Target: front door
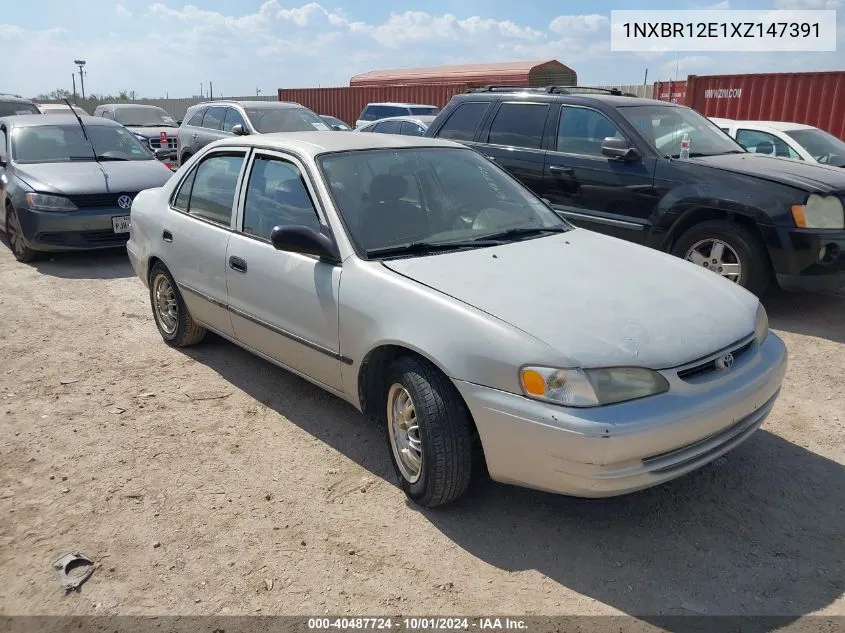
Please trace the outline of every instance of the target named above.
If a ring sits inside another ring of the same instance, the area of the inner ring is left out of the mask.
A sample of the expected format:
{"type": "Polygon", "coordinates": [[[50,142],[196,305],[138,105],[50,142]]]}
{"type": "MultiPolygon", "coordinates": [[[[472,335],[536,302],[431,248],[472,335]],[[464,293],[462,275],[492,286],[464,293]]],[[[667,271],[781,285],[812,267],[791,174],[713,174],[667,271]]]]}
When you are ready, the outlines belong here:
{"type": "Polygon", "coordinates": [[[226,335],[233,336],[234,332],[227,307],[226,270],[226,252],[230,237],[236,197],[245,162],[246,150],[228,150],[210,154],[194,167],[181,184],[171,203],[171,211],[162,227],[162,234],[155,238],[162,240],[162,255],[178,286],[190,312],[196,320],[226,335]]]}
{"type": "Polygon", "coordinates": [[[334,389],[341,390],[341,363],[348,362],[339,355],[338,302],[341,267],[310,256],[276,250],[269,241],[271,231],[275,226],[302,225],[325,231],[325,220],[318,216],[316,197],[301,165],[291,156],[269,151],[255,153],[249,169],[249,176],[235,231],[228,245],[226,264],[229,304],[235,335],[239,341],[292,369],[334,389]]]}
{"type": "Polygon", "coordinates": [[[650,219],[658,200],[653,184],[655,159],[651,158],[630,162],[604,156],[601,152],[601,145],[606,137],[625,137],[603,113],[589,107],[565,105],[560,108],[556,135],[552,150],[547,153],[542,191],[538,193],[549,200],[556,211],[579,226],[639,243],[644,242],[651,224],[650,219]]]}

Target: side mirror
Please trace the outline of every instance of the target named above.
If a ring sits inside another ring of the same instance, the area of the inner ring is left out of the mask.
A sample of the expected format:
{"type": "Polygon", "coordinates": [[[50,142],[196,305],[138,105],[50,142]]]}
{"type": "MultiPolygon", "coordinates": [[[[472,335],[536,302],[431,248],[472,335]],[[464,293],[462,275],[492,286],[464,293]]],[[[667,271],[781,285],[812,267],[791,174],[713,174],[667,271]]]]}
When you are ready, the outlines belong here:
{"type": "Polygon", "coordinates": [[[277,250],[317,256],[322,259],[336,263],[340,261],[340,256],[336,245],[329,237],[306,226],[277,226],[272,230],[270,238],[273,245],[277,250]]]}
{"type": "Polygon", "coordinates": [[[236,136],[246,135],[248,134],[248,130],[246,130],[242,124],[235,124],[232,129],[232,133],[236,136]]]}
{"type": "Polygon", "coordinates": [[[0,154],[0,167],[6,167],[7,165],[7,158],[5,154],[0,154]]]}
{"type": "Polygon", "coordinates": [[[168,148],[160,148],[155,150],[155,155],[157,159],[161,161],[168,160],[171,154],[171,150],[168,148]]]}
{"type": "Polygon", "coordinates": [[[177,120],[176,123],[177,126],[181,126],[182,122],[182,120],[177,120]]]}
{"type": "Polygon", "coordinates": [[[617,137],[608,137],[604,139],[601,148],[601,153],[606,156],[627,161],[634,161],[639,159],[640,155],[636,148],[630,146],[626,139],[617,137]]]}

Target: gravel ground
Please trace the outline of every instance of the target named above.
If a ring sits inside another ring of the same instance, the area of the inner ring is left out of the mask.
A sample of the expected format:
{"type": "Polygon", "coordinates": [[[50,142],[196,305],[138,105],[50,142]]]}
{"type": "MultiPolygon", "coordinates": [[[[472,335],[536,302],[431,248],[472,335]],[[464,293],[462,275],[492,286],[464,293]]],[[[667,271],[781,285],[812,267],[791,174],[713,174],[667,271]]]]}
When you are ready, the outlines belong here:
{"type": "Polygon", "coordinates": [[[0,589],[0,615],[25,614],[517,614],[522,615],[631,614],[643,617],[659,614],[845,614],[845,295],[773,296],[766,301],[772,327],[788,344],[791,365],[782,395],[763,429],[740,448],[702,470],[658,488],[611,500],[579,500],[477,481],[464,501],[433,512],[409,505],[395,483],[381,431],[341,401],[218,338],[181,352],[163,345],[153,323],[146,292],[122,253],[58,257],[29,266],[16,263],[5,246],[0,246],[0,561],[5,577],[0,589]],[[82,590],[64,595],[50,564],[68,551],[82,551],[100,564],[82,590]]]}

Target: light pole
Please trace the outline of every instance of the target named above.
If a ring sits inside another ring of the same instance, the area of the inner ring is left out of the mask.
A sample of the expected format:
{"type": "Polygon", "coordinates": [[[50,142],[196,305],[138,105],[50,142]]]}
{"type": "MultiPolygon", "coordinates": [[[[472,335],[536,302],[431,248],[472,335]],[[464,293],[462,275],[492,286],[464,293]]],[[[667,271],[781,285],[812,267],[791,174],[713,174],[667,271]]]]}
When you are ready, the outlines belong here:
{"type": "Polygon", "coordinates": [[[79,67],[79,71],[81,83],[81,92],[83,101],[85,100],[84,81],[84,73],[83,69],[87,61],[78,59],[73,61],[79,67]]]}

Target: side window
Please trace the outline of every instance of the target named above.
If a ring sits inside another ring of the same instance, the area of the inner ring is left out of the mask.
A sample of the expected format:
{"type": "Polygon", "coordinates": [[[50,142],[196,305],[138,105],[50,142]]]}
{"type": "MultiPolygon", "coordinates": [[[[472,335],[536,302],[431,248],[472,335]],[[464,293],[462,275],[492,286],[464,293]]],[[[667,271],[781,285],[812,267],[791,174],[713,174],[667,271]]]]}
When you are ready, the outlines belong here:
{"type": "Polygon", "coordinates": [[[401,126],[401,121],[385,121],[376,125],[376,132],[382,133],[395,134],[399,134],[401,126]]]}
{"type": "Polygon", "coordinates": [[[800,157],[786,142],[772,134],[763,131],[744,129],[738,129],[736,138],[737,142],[750,152],[795,159],[800,157]]]}
{"type": "Polygon", "coordinates": [[[383,116],[388,117],[401,116],[405,116],[410,114],[409,108],[396,106],[385,106],[385,112],[383,116]]]}
{"type": "Polygon", "coordinates": [[[215,130],[221,130],[223,119],[225,115],[225,107],[216,106],[208,108],[203,119],[202,127],[215,130]]]}
{"type": "Polygon", "coordinates": [[[442,138],[461,141],[461,140],[470,141],[474,138],[477,128],[490,106],[489,102],[465,102],[456,107],[440,129],[437,135],[442,138]]]}
{"type": "Polygon", "coordinates": [[[277,226],[287,226],[302,225],[320,231],[320,223],[302,174],[297,166],[286,160],[279,158],[259,155],[254,160],[248,183],[244,208],[243,233],[269,240],[272,230],[277,226]]]}
{"type": "Polygon", "coordinates": [[[230,226],[238,178],[244,159],[244,154],[229,154],[225,155],[215,155],[205,160],[197,167],[188,206],[188,213],[204,219],[227,227],[230,226]]]}
{"type": "Polygon", "coordinates": [[[204,113],[205,114],[206,109],[202,108],[197,111],[188,119],[187,124],[188,125],[197,127],[201,127],[204,113]]]}
{"type": "Polygon", "coordinates": [[[243,118],[237,109],[229,107],[226,112],[223,124],[223,130],[230,133],[235,125],[241,125],[246,129],[246,124],[243,118]]]}
{"type": "Polygon", "coordinates": [[[375,106],[368,106],[361,115],[360,119],[364,121],[372,121],[376,119],[375,112],[375,106]]]}
{"type": "Polygon", "coordinates": [[[107,110],[103,110],[100,114],[101,117],[112,120],[114,119],[114,117],[111,111],[107,110]]]}
{"type": "Polygon", "coordinates": [[[557,151],[585,155],[602,156],[601,145],[606,137],[623,137],[616,127],[600,112],[588,108],[568,106],[562,106],[557,139],[557,151]]]}
{"type": "Polygon", "coordinates": [[[415,123],[406,121],[407,122],[402,122],[400,133],[403,135],[416,136],[424,136],[425,131],[422,127],[415,123]]]}
{"type": "Polygon", "coordinates": [[[0,156],[4,156],[4,157],[8,155],[7,141],[7,137],[5,129],[0,129],[0,156]]]}
{"type": "Polygon", "coordinates": [[[496,114],[491,124],[488,143],[527,148],[540,148],[542,144],[543,133],[549,109],[549,104],[521,103],[503,103],[496,114]]]}
{"type": "Polygon", "coordinates": [[[190,173],[182,182],[178,191],[171,204],[173,208],[187,214],[189,207],[189,201],[193,184],[198,170],[195,167],[190,173]]]}

